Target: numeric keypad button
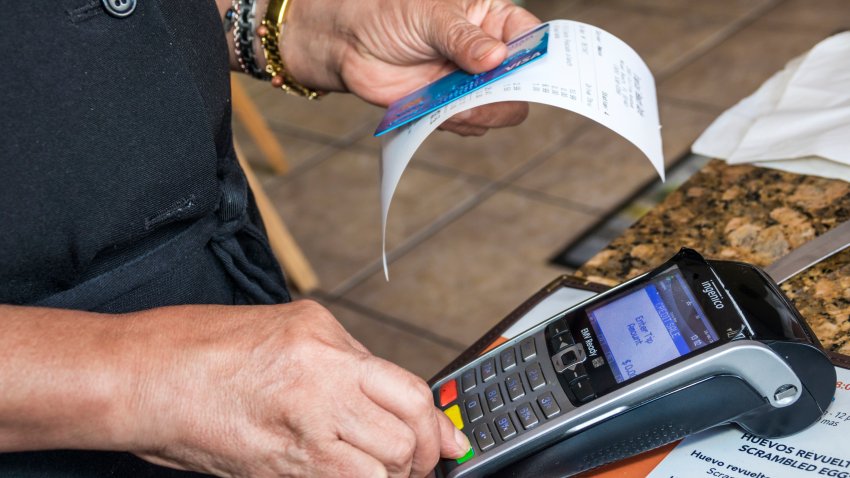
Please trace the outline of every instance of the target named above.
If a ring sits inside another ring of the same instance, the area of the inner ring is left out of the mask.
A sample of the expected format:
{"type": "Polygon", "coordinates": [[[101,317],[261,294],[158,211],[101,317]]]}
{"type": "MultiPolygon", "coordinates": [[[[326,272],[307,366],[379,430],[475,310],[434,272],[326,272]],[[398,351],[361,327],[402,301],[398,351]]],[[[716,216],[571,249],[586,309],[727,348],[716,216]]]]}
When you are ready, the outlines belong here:
{"type": "Polygon", "coordinates": [[[486,424],[482,424],[473,430],[473,434],[479,447],[483,452],[495,446],[495,442],[493,438],[487,425],[486,424]]]}
{"type": "Polygon", "coordinates": [[[512,422],[508,414],[504,414],[495,418],[494,423],[498,431],[500,436],[503,440],[507,440],[517,435],[517,431],[512,422]]]}
{"type": "Polygon", "coordinates": [[[491,412],[495,411],[504,406],[504,402],[501,394],[499,388],[498,383],[493,384],[486,388],[485,393],[485,397],[488,407],[491,412]]]}
{"type": "Polygon", "coordinates": [[[501,352],[499,356],[500,356],[501,366],[503,371],[507,371],[511,369],[517,365],[515,352],[513,348],[509,348],[501,352]]]}
{"type": "Polygon", "coordinates": [[[526,369],[526,376],[532,391],[536,390],[546,385],[546,381],[539,363],[535,363],[526,369]]]}
{"type": "Polygon", "coordinates": [[[506,376],[505,382],[505,386],[509,397],[511,401],[515,401],[525,395],[525,393],[520,376],[516,373],[506,376]]]}
{"type": "Polygon", "coordinates": [[[560,409],[552,394],[550,393],[545,393],[538,398],[538,402],[544,415],[547,419],[551,418],[559,413],[560,413],[560,409]]]}
{"type": "Polygon", "coordinates": [[[520,405],[516,410],[516,413],[518,417],[520,422],[524,429],[528,429],[534,426],[539,423],[538,419],[531,404],[529,403],[520,405]]]}
{"type": "Polygon", "coordinates": [[[469,398],[464,401],[464,406],[466,410],[469,422],[475,422],[483,417],[483,409],[477,395],[469,398]]]}
{"type": "Polygon", "coordinates": [[[470,369],[463,373],[461,379],[461,386],[463,393],[468,392],[473,389],[476,385],[476,374],[474,369],[470,369]]]}
{"type": "Polygon", "coordinates": [[[481,372],[482,381],[486,382],[496,377],[496,368],[494,359],[488,359],[482,363],[480,368],[481,372]]]}
{"type": "Polygon", "coordinates": [[[521,342],[520,347],[520,351],[523,361],[528,361],[536,356],[536,348],[535,341],[534,337],[529,337],[521,342]]]}

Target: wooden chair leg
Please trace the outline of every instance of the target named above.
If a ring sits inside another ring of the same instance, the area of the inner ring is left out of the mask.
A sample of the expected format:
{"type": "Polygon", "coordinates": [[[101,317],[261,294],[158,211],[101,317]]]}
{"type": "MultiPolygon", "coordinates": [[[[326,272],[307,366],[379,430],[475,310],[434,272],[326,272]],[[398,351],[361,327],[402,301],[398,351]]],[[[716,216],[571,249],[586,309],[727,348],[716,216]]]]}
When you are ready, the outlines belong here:
{"type": "Polygon", "coordinates": [[[289,171],[290,165],[286,159],[284,150],[276,137],[272,132],[259,110],[240,82],[235,76],[231,74],[231,92],[233,112],[236,118],[241,122],[260,150],[266,161],[277,174],[283,174],[289,171]]]}
{"type": "Polygon", "coordinates": [[[244,158],[239,147],[235,144],[236,151],[241,165],[246,175],[248,183],[252,191],[269,237],[270,244],[281,265],[286,273],[288,278],[298,291],[306,294],[316,289],[319,285],[319,280],[304,254],[287,228],[281,217],[270,200],[249,164],[244,158]]]}

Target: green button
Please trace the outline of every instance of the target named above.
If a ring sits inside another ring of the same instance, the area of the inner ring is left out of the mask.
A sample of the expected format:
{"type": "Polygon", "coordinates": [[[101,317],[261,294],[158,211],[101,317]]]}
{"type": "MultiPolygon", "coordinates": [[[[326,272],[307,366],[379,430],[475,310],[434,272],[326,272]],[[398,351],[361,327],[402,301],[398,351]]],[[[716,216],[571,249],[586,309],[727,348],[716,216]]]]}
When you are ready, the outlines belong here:
{"type": "Polygon", "coordinates": [[[471,459],[474,455],[474,449],[470,448],[468,452],[462,457],[456,460],[458,464],[461,464],[471,459]]]}

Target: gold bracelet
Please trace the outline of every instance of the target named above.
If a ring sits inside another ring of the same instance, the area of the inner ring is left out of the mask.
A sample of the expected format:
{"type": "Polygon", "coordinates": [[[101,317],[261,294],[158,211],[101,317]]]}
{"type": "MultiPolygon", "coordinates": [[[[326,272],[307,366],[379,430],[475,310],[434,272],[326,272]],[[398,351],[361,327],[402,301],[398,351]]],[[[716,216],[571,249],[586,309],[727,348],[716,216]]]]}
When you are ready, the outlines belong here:
{"type": "Polygon", "coordinates": [[[326,93],[311,89],[297,82],[286,70],[279,44],[281,32],[291,0],[270,0],[267,10],[260,27],[257,28],[257,33],[261,40],[264,54],[267,63],[265,68],[270,77],[272,86],[293,95],[302,96],[311,100],[320,98],[326,93]]]}

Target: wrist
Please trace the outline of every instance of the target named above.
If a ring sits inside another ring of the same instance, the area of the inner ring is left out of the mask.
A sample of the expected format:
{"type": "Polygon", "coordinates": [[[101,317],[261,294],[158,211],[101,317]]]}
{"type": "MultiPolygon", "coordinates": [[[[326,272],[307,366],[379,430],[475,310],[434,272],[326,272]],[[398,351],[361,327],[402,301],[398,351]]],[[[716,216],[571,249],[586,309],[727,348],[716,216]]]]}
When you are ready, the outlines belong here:
{"type": "MultiPolygon", "coordinates": [[[[228,412],[214,408],[211,403],[203,403],[207,397],[239,391],[230,389],[224,384],[228,377],[238,373],[240,364],[230,361],[223,338],[233,336],[245,323],[226,319],[226,308],[203,305],[182,305],[147,310],[127,315],[130,330],[131,352],[126,355],[128,373],[132,378],[124,406],[128,412],[124,421],[117,427],[128,444],[126,450],[143,455],[167,453],[174,446],[191,440],[189,436],[228,417],[228,412]]],[[[244,350],[245,356],[250,355],[250,350],[244,350]]]]}
{"type": "Polygon", "coordinates": [[[231,66],[233,70],[245,72],[256,78],[268,79],[268,48],[263,43],[263,37],[269,34],[269,27],[275,30],[276,40],[269,45],[280,57],[276,62],[278,69],[281,65],[290,81],[294,82],[296,91],[302,91],[299,85],[312,90],[342,90],[343,86],[339,76],[341,54],[346,44],[339,36],[338,20],[340,8],[351,3],[339,1],[331,3],[321,0],[289,0],[286,4],[286,16],[280,25],[277,18],[271,22],[263,23],[270,6],[270,0],[216,0],[223,19],[231,66]]]}
{"type": "Polygon", "coordinates": [[[125,358],[122,368],[129,379],[125,391],[121,398],[122,408],[125,412],[122,417],[116,419],[114,428],[127,444],[125,450],[140,453],[160,449],[180,439],[174,435],[179,431],[178,423],[181,410],[175,409],[176,404],[186,403],[179,398],[183,387],[191,388],[191,384],[179,381],[181,374],[186,375],[186,365],[182,357],[193,345],[186,332],[187,326],[198,336],[203,330],[203,324],[183,320],[185,306],[154,309],[128,314],[125,318],[129,330],[125,358]]]}
{"type": "Polygon", "coordinates": [[[345,88],[340,76],[341,60],[346,48],[344,25],[345,10],[349,3],[343,0],[332,1],[318,0],[290,0],[291,4],[279,39],[279,47],[286,69],[295,81],[310,88],[326,91],[343,91],[345,88]]]}

